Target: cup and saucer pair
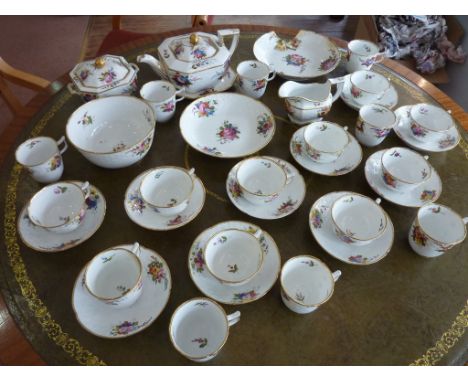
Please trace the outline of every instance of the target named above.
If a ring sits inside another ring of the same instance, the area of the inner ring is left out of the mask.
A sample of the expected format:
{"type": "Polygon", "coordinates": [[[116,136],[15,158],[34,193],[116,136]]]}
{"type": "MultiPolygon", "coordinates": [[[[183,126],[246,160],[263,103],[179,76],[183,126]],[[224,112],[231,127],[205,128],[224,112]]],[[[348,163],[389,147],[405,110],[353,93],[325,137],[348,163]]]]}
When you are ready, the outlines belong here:
{"type": "Polygon", "coordinates": [[[321,175],[330,176],[337,176],[346,174],[354,170],[360,163],[362,159],[362,151],[361,147],[355,138],[339,125],[325,121],[313,123],[297,130],[293,135],[290,142],[290,150],[291,154],[296,161],[307,170],[321,175]]]}
{"type": "Polygon", "coordinates": [[[79,324],[88,332],[98,337],[112,339],[124,338],[135,334],[149,327],[163,311],[169,299],[172,285],[172,281],[169,267],[163,258],[152,250],[137,244],[125,244],[110,248],[96,255],[80,272],[75,282],[72,294],[72,306],[79,324]]]}
{"type": "Polygon", "coordinates": [[[401,147],[395,147],[385,150],[381,150],[374,153],[367,159],[364,170],[366,179],[371,188],[379,195],[392,203],[407,207],[420,207],[430,202],[434,202],[439,198],[442,191],[442,182],[437,172],[431,164],[427,161],[428,157],[424,157],[412,150],[401,147]]]}
{"type": "Polygon", "coordinates": [[[279,158],[267,156],[258,156],[245,159],[238,163],[230,170],[226,182],[227,193],[232,203],[241,211],[255,218],[272,220],[273,219],[278,219],[288,216],[298,209],[304,200],[306,188],[303,178],[295,167],[288,162],[279,158]]]}
{"type": "Polygon", "coordinates": [[[387,213],[379,206],[380,200],[375,201],[365,196],[356,193],[343,191],[328,193],[317,200],[312,206],[309,216],[309,225],[312,233],[320,246],[333,257],[348,264],[357,265],[371,265],[381,260],[390,252],[394,239],[394,227],[387,213]]]}
{"type": "Polygon", "coordinates": [[[195,219],[202,209],[205,201],[206,192],[203,183],[195,174],[193,169],[189,170],[180,167],[170,166],[161,166],[149,170],[137,176],[130,184],[126,191],[124,203],[125,210],[130,219],[141,227],[152,230],[163,231],[175,229],[183,226],[195,219]]]}
{"type": "Polygon", "coordinates": [[[90,238],[100,227],[104,219],[106,211],[106,201],[101,191],[87,182],[75,181],[63,181],[46,186],[33,196],[18,216],[17,227],[19,235],[25,245],[39,252],[60,252],[75,247],[90,238]]]}
{"type": "Polygon", "coordinates": [[[223,304],[234,305],[246,304],[257,300],[264,296],[273,287],[280,273],[281,261],[279,250],[273,238],[259,227],[251,223],[240,221],[225,221],[207,229],[197,236],[189,251],[188,262],[189,274],[197,288],[205,295],[223,304]],[[242,261],[228,263],[223,276],[223,269],[216,269],[217,264],[213,258],[216,254],[216,250],[220,251],[222,257],[236,257],[242,261]],[[250,258],[240,258],[247,253],[251,253],[250,258]],[[238,241],[245,236],[249,238],[238,241]],[[259,249],[262,254],[257,255],[259,249]],[[242,251],[237,250],[242,246],[242,251]],[[248,268],[249,272],[243,269],[248,268]]]}

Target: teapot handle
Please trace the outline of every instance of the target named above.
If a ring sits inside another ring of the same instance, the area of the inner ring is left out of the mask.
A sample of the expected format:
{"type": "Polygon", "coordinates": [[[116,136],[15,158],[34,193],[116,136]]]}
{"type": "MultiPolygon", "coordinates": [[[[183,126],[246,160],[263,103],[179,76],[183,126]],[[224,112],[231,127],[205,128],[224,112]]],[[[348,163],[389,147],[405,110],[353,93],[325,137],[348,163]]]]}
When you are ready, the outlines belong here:
{"type": "Polygon", "coordinates": [[[228,36],[233,35],[233,39],[229,48],[229,55],[232,56],[234,52],[237,47],[239,39],[240,31],[237,27],[232,29],[224,29],[220,30],[217,32],[218,36],[218,44],[221,46],[225,45],[223,40],[225,36],[228,36]]]}
{"type": "Polygon", "coordinates": [[[332,98],[332,103],[336,101],[337,98],[341,95],[344,85],[345,77],[336,77],[338,78],[330,79],[329,78],[330,83],[336,85],[336,90],[332,98]]]}

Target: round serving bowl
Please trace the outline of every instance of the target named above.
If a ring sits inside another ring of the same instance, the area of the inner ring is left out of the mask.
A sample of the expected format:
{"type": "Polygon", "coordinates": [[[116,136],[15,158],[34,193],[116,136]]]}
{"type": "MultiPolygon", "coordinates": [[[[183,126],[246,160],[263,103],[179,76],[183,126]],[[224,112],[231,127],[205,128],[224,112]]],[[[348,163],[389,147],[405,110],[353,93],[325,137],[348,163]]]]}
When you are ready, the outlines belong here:
{"type": "Polygon", "coordinates": [[[146,102],[131,96],[114,96],[91,101],[79,107],[69,118],[66,128],[66,135],[71,144],[86,158],[91,162],[99,166],[107,168],[120,168],[129,166],[144,158],[151,146],[154,134],[156,120],[153,110],[146,102]]]}

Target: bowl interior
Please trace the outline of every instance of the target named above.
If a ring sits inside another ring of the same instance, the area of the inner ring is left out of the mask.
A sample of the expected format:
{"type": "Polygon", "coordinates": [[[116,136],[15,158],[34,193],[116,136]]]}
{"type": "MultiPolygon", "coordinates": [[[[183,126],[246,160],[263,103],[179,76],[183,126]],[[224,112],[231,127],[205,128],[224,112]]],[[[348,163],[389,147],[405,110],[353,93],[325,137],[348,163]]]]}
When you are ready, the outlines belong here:
{"type": "Polygon", "coordinates": [[[349,140],[347,133],[341,126],[332,123],[324,122],[316,122],[306,127],[304,134],[304,138],[307,144],[317,151],[329,153],[335,153],[342,150],[347,144],[349,140]]]}
{"type": "Polygon", "coordinates": [[[428,104],[419,104],[412,107],[410,112],[412,117],[417,123],[430,130],[435,131],[445,131],[451,128],[454,124],[452,118],[449,113],[442,109],[438,107],[428,104]]]}
{"type": "Polygon", "coordinates": [[[411,150],[403,148],[393,148],[386,150],[382,157],[382,164],[389,173],[397,179],[407,183],[418,184],[429,178],[431,171],[430,165],[428,163],[421,155],[411,150]]]}
{"type": "Polygon", "coordinates": [[[237,67],[237,72],[239,75],[248,79],[255,80],[262,79],[268,76],[270,71],[267,65],[258,61],[252,60],[248,60],[250,61],[245,61],[240,63],[237,67]]]}
{"type": "Polygon", "coordinates": [[[421,208],[418,212],[418,216],[419,224],[425,233],[437,241],[448,244],[457,242],[463,239],[466,233],[466,228],[460,216],[450,209],[442,205],[431,204],[421,208]]]}
{"type": "Polygon", "coordinates": [[[23,165],[28,166],[32,166],[40,164],[46,161],[51,158],[54,154],[58,152],[56,143],[53,139],[45,137],[37,137],[29,140],[20,145],[16,153],[16,157],[17,161],[23,165]]]}
{"type": "Polygon", "coordinates": [[[349,42],[348,47],[350,51],[359,55],[364,56],[369,56],[374,55],[379,52],[379,50],[377,46],[371,42],[363,40],[353,40],[349,42]]]}
{"type": "Polygon", "coordinates": [[[166,101],[175,95],[176,90],[174,86],[170,83],[166,81],[152,81],[143,85],[140,91],[140,94],[142,98],[152,102],[159,103],[166,101]]]}
{"type": "Polygon", "coordinates": [[[357,71],[351,74],[350,79],[351,83],[360,89],[366,92],[374,94],[381,93],[388,89],[390,85],[389,81],[383,76],[377,73],[372,72],[364,70],[360,70],[362,71],[357,71]]]}
{"type": "Polygon", "coordinates": [[[286,175],[284,170],[275,162],[264,158],[252,158],[242,162],[237,171],[237,179],[240,185],[249,192],[258,195],[268,196],[280,191],[286,182],[286,175]]]}
{"type": "Polygon", "coordinates": [[[389,127],[393,125],[396,121],[396,116],[394,112],[382,106],[374,104],[366,105],[360,108],[359,112],[362,119],[366,122],[374,126],[379,127],[389,127]]]}

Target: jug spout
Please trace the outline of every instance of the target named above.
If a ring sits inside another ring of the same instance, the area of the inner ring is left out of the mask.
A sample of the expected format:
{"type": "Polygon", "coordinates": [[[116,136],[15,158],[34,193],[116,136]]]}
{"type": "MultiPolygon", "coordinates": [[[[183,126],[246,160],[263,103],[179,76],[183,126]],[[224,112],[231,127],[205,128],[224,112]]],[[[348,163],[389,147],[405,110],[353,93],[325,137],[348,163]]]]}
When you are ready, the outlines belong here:
{"type": "Polygon", "coordinates": [[[142,54],[144,55],[139,55],[137,58],[137,62],[140,63],[144,63],[149,65],[162,79],[166,80],[168,79],[166,74],[162,68],[162,67],[159,61],[154,57],[148,54],[142,54]]]}

